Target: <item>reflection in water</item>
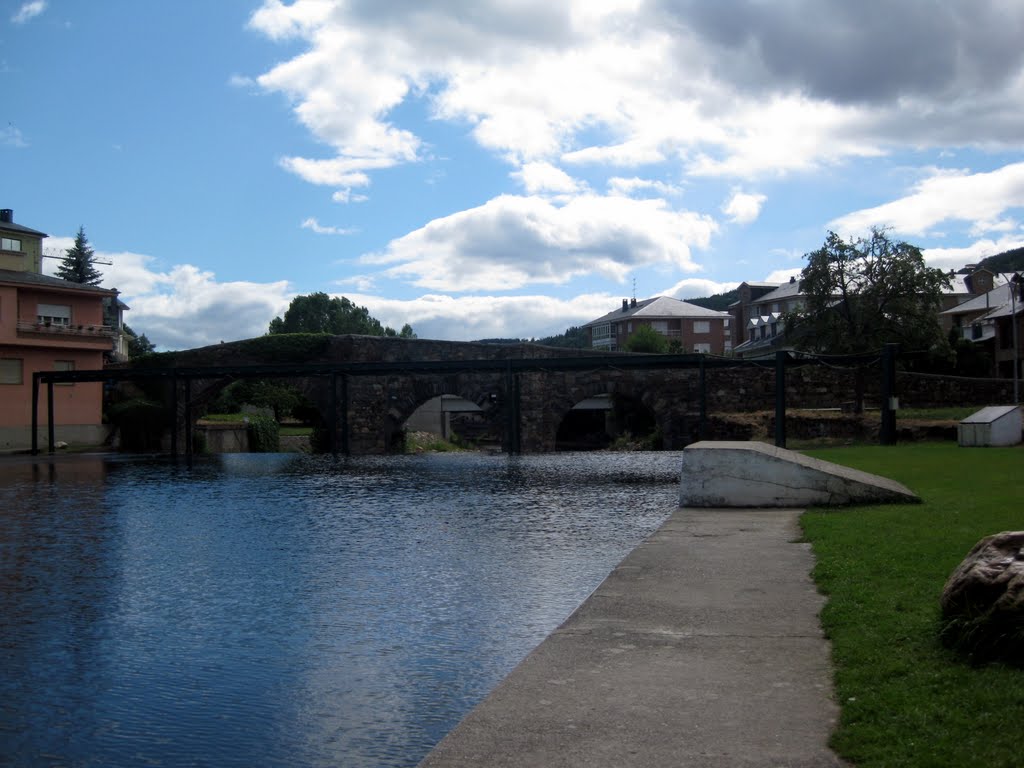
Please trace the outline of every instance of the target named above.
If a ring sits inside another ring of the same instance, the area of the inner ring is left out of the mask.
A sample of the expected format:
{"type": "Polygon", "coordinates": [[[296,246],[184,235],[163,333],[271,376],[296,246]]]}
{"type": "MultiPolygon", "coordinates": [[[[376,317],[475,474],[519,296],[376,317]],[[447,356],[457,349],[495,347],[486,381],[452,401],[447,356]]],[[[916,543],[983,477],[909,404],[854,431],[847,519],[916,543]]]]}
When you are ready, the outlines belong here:
{"type": "Polygon", "coordinates": [[[225,455],[198,462],[192,471],[157,459],[65,456],[51,463],[9,458],[0,464],[0,754],[16,765],[414,765],[480,699],[583,600],[626,553],[659,525],[674,505],[679,454],[566,454],[507,458],[474,454],[342,459],[280,455],[225,455]]]}

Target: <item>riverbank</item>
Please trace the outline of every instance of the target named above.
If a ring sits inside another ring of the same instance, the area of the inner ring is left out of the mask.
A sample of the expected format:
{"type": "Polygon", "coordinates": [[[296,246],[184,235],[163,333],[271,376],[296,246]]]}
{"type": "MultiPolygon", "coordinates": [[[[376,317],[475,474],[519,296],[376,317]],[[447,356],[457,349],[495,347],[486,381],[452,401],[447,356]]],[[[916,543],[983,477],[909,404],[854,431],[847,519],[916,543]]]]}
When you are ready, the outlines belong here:
{"type": "Polygon", "coordinates": [[[826,744],[839,712],[832,698],[829,650],[816,618],[823,601],[809,576],[814,562],[808,545],[800,543],[797,510],[680,510],[620,563],[600,587],[421,762],[422,768],[564,766],[731,766],[841,766],[826,744]]]}
{"type": "Polygon", "coordinates": [[[800,521],[818,559],[814,574],[820,589],[829,596],[821,621],[833,644],[837,697],[843,708],[839,727],[831,743],[844,757],[865,768],[985,765],[1009,768],[1021,764],[1019,733],[1006,724],[1024,722],[1024,669],[1003,664],[973,664],[941,645],[938,601],[947,578],[979,539],[996,532],[1021,529],[1020,471],[1024,464],[1024,446],[1001,448],[958,448],[954,442],[814,450],[813,456],[890,477],[909,486],[923,498],[921,504],[810,511],[800,521]]]}

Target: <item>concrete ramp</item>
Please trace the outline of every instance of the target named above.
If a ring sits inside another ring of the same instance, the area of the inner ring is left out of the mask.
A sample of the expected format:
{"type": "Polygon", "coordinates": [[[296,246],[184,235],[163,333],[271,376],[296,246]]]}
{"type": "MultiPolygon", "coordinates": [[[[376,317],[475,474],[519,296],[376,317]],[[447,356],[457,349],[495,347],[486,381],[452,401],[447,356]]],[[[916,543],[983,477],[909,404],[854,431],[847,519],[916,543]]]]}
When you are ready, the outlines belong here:
{"type": "Polygon", "coordinates": [[[680,507],[785,507],[794,508],[873,503],[920,502],[920,497],[896,481],[758,442],[724,441],[701,441],[684,448],[680,485],[680,507]]]}

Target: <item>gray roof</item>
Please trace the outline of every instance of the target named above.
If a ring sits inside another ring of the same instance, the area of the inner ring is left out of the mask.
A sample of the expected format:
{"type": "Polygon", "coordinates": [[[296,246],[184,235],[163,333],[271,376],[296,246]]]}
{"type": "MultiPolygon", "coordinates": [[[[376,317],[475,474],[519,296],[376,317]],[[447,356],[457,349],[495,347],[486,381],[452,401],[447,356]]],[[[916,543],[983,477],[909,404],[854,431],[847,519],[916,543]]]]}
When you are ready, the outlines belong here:
{"type": "Polygon", "coordinates": [[[33,272],[9,270],[0,269],[0,283],[13,283],[44,288],[79,291],[109,295],[116,295],[116,290],[81,284],[33,272]]]}
{"type": "Polygon", "coordinates": [[[706,308],[670,297],[655,297],[637,302],[636,306],[631,306],[624,312],[621,307],[583,325],[583,328],[606,322],[637,318],[643,319],[714,318],[730,318],[729,313],[706,308]]]}
{"type": "Polygon", "coordinates": [[[31,235],[39,237],[48,237],[47,234],[13,222],[0,221],[0,230],[8,232],[31,235]]]}
{"type": "Polygon", "coordinates": [[[974,297],[950,309],[941,312],[942,315],[956,315],[990,311],[1004,304],[1011,305],[1008,282],[994,287],[991,291],[974,297]]]}
{"type": "Polygon", "coordinates": [[[756,303],[776,301],[783,299],[791,298],[795,296],[801,295],[801,285],[799,279],[792,282],[787,282],[780,285],[771,291],[751,300],[751,304],[756,303]]]}

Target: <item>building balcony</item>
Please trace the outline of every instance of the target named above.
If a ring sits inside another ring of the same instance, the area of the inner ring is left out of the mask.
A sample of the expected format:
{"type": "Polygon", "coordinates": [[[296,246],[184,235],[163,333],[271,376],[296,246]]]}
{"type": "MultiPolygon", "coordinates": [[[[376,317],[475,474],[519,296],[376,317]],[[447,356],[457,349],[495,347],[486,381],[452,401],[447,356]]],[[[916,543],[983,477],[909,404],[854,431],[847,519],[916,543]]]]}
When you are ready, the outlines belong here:
{"type": "Polygon", "coordinates": [[[94,339],[110,339],[116,336],[116,330],[110,326],[95,324],[62,324],[18,321],[17,326],[18,335],[27,335],[66,339],[71,338],[76,338],[89,340],[94,339]]]}

